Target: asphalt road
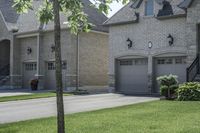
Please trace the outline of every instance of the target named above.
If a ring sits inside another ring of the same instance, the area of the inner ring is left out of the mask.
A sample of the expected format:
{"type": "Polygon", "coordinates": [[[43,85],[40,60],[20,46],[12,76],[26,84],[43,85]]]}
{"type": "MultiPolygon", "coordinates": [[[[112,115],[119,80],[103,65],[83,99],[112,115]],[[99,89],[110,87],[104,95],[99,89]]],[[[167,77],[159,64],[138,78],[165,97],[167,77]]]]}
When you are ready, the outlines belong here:
{"type": "MultiPolygon", "coordinates": [[[[43,118],[53,116],[57,115],[56,114],[56,102],[55,98],[45,98],[41,99],[37,99],[20,101],[6,102],[0,103],[0,124],[27,120],[32,119],[43,118]]],[[[69,114],[95,110],[120,106],[127,105],[144,102],[156,100],[158,100],[158,98],[148,97],[125,96],[124,95],[116,94],[100,94],[96,95],[76,96],[70,96],[64,97],[65,114],[69,114]]]]}

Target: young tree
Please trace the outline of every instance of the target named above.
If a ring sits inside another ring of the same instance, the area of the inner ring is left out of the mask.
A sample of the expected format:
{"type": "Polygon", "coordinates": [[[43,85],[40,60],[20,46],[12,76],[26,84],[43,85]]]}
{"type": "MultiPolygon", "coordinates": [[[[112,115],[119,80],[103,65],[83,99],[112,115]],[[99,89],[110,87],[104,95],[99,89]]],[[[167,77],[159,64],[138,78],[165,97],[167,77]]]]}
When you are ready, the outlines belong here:
{"type": "MultiPolygon", "coordinates": [[[[93,25],[88,22],[87,16],[88,15],[83,12],[83,8],[84,6],[81,1],[82,0],[41,0],[43,3],[37,12],[39,20],[42,24],[46,24],[51,21],[54,21],[54,30],[55,52],[56,74],[56,82],[57,90],[56,88],[57,96],[57,125],[58,123],[57,129],[58,133],[65,133],[64,114],[63,95],[62,74],[62,66],[61,51],[60,36],[61,32],[60,21],[60,13],[62,12],[66,14],[68,18],[68,22],[71,33],[76,34],[78,33],[80,27],[83,32],[89,32],[92,26],[93,25]]],[[[19,13],[26,13],[30,10],[33,10],[33,1],[35,0],[14,0],[14,4],[13,6],[17,11],[19,13]]],[[[93,0],[95,6],[90,6],[94,8],[97,7],[100,11],[106,13],[104,14],[108,14],[109,9],[109,4],[110,4],[114,1],[126,3],[126,2],[130,0],[93,0]]]]}

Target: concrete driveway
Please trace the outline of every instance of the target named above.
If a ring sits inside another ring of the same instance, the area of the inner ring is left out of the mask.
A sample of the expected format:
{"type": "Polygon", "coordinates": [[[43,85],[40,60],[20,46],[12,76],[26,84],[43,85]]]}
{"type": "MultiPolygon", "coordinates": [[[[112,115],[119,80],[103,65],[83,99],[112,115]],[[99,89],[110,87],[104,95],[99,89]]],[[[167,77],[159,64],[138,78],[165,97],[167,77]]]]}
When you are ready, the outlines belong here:
{"type": "MultiPolygon", "coordinates": [[[[48,117],[57,115],[56,114],[56,102],[55,98],[46,98],[42,99],[37,99],[21,101],[17,101],[0,103],[0,123],[7,123],[20,121],[32,119],[48,117]]],[[[124,95],[117,94],[113,94],[108,94],[89,95],[85,96],[70,96],[64,97],[65,113],[68,114],[82,112],[95,110],[114,107],[133,104],[138,103],[157,100],[160,98],[148,97],[124,96],[124,95]]]]}
{"type": "Polygon", "coordinates": [[[23,95],[28,95],[38,93],[42,93],[49,92],[49,90],[43,90],[33,91],[25,89],[15,89],[17,90],[9,89],[4,89],[6,90],[0,89],[0,97],[14,96],[23,95]]]}

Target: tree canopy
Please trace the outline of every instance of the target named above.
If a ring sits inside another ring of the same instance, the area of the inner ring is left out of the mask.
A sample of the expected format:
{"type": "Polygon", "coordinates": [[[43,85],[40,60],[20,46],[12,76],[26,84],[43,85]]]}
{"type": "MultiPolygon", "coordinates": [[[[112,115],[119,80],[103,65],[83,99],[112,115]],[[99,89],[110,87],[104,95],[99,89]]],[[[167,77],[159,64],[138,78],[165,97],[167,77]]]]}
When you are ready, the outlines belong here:
{"type": "MultiPolygon", "coordinates": [[[[87,13],[86,15],[83,11],[84,4],[83,6],[82,0],[59,0],[60,11],[68,16],[68,24],[71,30],[71,32],[75,34],[78,33],[80,26],[83,32],[87,32],[91,29],[92,25],[92,24],[88,22],[88,18],[87,13]]],[[[46,24],[54,19],[53,7],[53,3],[52,0],[41,0],[43,3],[37,11],[37,15],[39,20],[42,24],[46,24]]],[[[94,4],[91,4],[91,8],[96,8],[101,12],[108,14],[108,12],[110,9],[110,4],[115,1],[117,2],[121,2],[124,4],[128,2],[130,0],[94,0],[94,4]]],[[[16,9],[18,13],[26,13],[30,10],[33,10],[33,1],[35,0],[14,0],[14,5],[13,5],[16,9]]]]}

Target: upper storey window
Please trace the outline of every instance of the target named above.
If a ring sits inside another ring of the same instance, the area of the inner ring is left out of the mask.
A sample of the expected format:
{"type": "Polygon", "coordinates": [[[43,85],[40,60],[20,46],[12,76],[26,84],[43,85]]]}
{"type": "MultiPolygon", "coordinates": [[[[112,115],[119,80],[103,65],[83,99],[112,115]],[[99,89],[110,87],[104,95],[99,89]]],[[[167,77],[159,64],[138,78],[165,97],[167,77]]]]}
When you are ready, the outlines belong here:
{"type": "Polygon", "coordinates": [[[145,5],[145,16],[152,16],[154,13],[154,0],[146,0],[145,5]]]}

